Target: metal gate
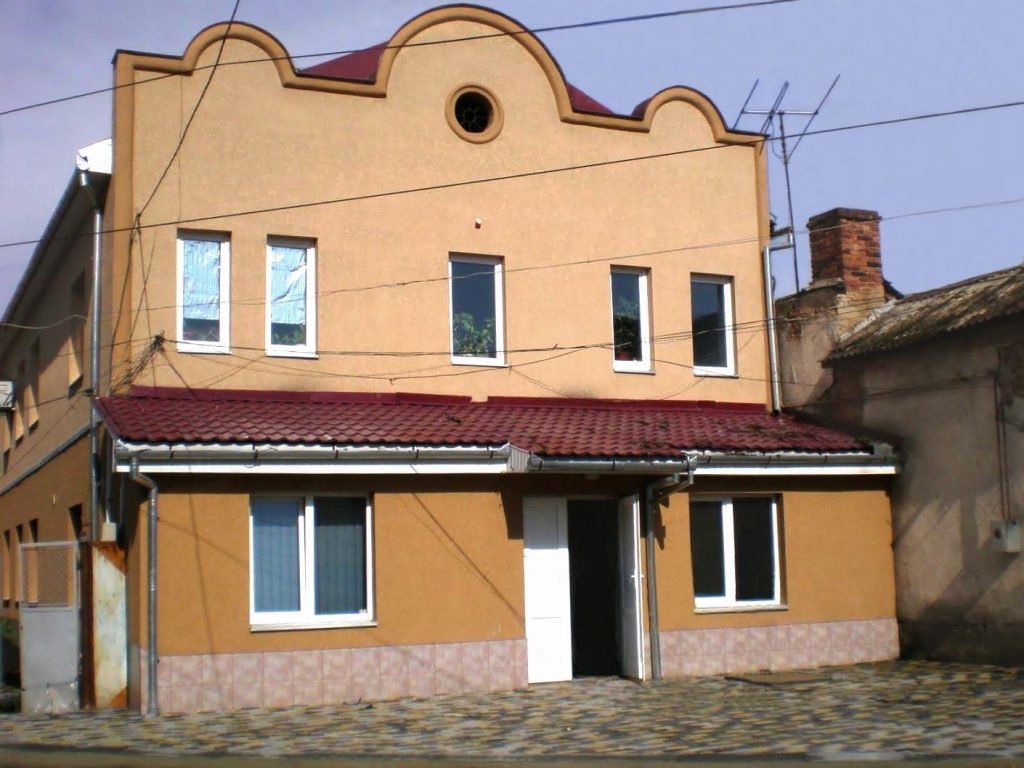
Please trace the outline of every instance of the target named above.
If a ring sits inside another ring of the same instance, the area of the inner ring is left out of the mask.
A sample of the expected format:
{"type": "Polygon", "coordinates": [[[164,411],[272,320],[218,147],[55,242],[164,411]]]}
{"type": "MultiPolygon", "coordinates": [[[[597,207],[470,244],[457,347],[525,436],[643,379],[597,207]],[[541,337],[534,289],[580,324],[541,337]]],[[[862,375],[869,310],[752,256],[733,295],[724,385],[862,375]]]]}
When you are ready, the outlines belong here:
{"type": "Polygon", "coordinates": [[[20,548],[20,619],[22,712],[55,713],[78,709],[80,705],[79,688],[79,579],[78,570],[79,544],[75,541],[24,543],[20,548]]]}

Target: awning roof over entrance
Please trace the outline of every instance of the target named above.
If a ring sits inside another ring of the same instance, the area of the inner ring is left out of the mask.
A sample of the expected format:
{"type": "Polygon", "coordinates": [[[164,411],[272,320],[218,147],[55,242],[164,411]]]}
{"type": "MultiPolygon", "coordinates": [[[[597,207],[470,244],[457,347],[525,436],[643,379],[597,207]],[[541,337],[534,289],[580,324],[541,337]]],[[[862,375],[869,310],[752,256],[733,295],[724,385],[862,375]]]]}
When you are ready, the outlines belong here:
{"type": "Polygon", "coordinates": [[[762,405],[685,401],[650,401],[493,398],[478,403],[462,397],[390,394],[134,388],[129,395],[100,398],[96,406],[114,437],[121,471],[134,456],[156,471],[215,472],[219,471],[388,473],[617,472],[644,474],[673,472],[697,462],[703,474],[757,474],[770,465],[775,474],[892,474],[896,461],[865,440],[789,417],[769,414],[762,405]]]}

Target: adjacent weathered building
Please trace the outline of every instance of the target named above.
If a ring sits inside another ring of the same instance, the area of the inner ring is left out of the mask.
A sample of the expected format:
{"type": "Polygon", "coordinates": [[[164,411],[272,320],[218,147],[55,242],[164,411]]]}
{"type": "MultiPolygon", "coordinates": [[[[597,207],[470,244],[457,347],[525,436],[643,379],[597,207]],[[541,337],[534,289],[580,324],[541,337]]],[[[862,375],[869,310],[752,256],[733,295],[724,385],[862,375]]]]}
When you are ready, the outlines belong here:
{"type": "Polygon", "coordinates": [[[813,280],[809,289],[778,301],[785,404],[855,431],[888,436],[899,443],[906,460],[893,488],[894,536],[898,613],[904,652],[927,657],[1024,664],[1024,557],[1020,556],[1024,477],[1019,469],[1024,459],[1024,356],[1024,331],[1020,323],[1024,305],[1024,269],[1018,266],[908,296],[897,295],[882,278],[877,212],[839,209],[810,220],[813,280]]]}

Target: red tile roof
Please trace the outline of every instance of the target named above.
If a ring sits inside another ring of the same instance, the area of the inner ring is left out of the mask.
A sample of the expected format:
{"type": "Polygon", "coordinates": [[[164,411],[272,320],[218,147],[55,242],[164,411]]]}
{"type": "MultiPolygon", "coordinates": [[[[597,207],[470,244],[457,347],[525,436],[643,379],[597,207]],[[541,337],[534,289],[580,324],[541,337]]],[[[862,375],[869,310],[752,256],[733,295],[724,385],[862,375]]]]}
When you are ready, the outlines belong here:
{"type": "MultiPolygon", "coordinates": [[[[317,64],[302,70],[303,74],[372,83],[376,78],[381,56],[388,46],[388,43],[380,43],[368,48],[317,64]]],[[[610,109],[567,81],[566,86],[571,103],[575,111],[597,114],[615,114],[610,109]]]]}
{"type": "Polygon", "coordinates": [[[169,389],[136,387],[129,395],[100,398],[98,409],[117,438],[134,443],[382,445],[395,446],[479,446],[511,444],[540,456],[555,457],[677,458],[684,449],[753,453],[784,451],[822,453],[870,450],[864,441],[789,417],[767,414],[763,406],[695,401],[564,400],[540,398],[495,398],[475,403],[466,398],[417,395],[169,389]]]}

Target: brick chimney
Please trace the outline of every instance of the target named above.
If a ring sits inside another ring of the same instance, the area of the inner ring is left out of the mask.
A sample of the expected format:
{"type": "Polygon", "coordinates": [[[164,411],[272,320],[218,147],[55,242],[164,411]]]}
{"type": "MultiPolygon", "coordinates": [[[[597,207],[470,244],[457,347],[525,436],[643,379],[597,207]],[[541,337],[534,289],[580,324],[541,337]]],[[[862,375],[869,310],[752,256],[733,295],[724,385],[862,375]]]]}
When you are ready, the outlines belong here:
{"type": "Polygon", "coordinates": [[[789,407],[809,407],[833,385],[832,368],[822,366],[822,362],[831,352],[836,342],[886,301],[887,297],[881,263],[879,215],[876,211],[845,208],[836,208],[810,218],[807,225],[810,239],[812,279],[808,286],[794,294],[776,301],[776,316],[783,321],[778,333],[780,352],[780,374],[784,406],[789,407]]]}
{"type": "Polygon", "coordinates": [[[876,211],[846,208],[836,208],[810,218],[808,222],[811,256],[812,283],[839,283],[848,296],[856,295],[857,301],[884,300],[884,291],[881,258],[879,225],[880,217],[876,211]]]}

